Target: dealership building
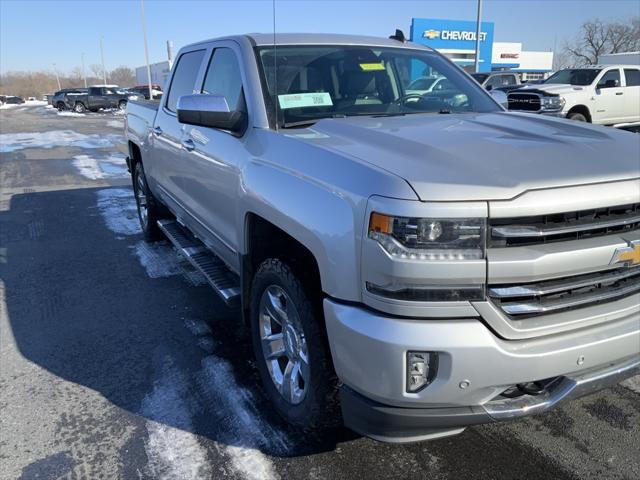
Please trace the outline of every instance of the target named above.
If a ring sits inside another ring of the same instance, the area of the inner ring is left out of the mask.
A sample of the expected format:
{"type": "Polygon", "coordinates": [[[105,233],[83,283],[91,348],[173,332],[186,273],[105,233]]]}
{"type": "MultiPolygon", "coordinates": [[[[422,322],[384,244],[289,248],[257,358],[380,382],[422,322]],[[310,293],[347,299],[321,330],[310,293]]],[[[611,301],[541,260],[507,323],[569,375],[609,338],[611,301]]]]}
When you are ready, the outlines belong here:
{"type": "MultiPolygon", "coordinates": [[[[526,51],[522,49],[522,43],[514,42],[494,42],[494,22],[482,22],[480,32],[479,65],[479,72],[486,72],[508,70],[520,72],[523,80],[531,80],[544,78],[551,73],[553,62],[553,51],[526,51]]],[[[438,51],[466,70],[473,71],[475,61],[476,45],[476,22],[438,19],[413,18],[411,26],[411,41],[431,47],[438,51]]]]}

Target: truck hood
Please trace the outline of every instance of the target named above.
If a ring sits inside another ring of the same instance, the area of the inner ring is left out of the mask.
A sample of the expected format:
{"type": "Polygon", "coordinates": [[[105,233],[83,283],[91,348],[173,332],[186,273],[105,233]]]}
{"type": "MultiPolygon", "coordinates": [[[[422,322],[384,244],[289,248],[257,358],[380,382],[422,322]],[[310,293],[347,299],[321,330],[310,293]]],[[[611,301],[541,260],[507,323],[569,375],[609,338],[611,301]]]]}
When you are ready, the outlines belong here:
{"type": "Polygon", "coordinates": [[[405,179],[422,201],[463,201],[509,199],[531,190],[620,180],[640,177],[640,135],[608,128],[530,114],[500,112],[479,114],[417,114],[394,117],[356,117],[323,120],[304,130],[288,130],[286,135],[352,159],[369,163],[405,179]]]}
{"type": "Polygon", "coordinates": [[[585,86],[581,86],[566,84],[533,84],[529,85],[526,85],[516,91],[525,91],[532,90],[544,92],[552,94],[560,95],[564,95],[584,91],[586,87],[585,86]]]}

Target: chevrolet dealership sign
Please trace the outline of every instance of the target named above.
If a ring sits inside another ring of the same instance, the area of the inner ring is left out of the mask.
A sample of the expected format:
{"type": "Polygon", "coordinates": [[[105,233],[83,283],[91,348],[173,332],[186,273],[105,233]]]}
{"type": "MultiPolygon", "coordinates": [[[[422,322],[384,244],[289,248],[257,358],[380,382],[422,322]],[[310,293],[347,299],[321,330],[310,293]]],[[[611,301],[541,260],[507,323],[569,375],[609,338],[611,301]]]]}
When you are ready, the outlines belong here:
{"type": "MultiPolygon", "coordinates": [[[[476,21],[463,21],[436,19],[429,19],[413,18],[411,28],[411,40],[438,50],[448,51],[469,52],[471,58],[475,52],[476,34],[476,21]]],[[[490,71],[492,53],[494,24],[490,22],[482,22],[480,34],[480,71],[490,71]]],[[[467,65],[466,60],[458,58],[457,63],[462,66],[467,65]]]]}
{"type": "MultiPolygon", "coordinates": [[[[423,32],[422,38],[432,39],[439,38],[443,40],[451,40],[476,41],[476,32],[474,31],[441,30],[441,31],[431,29],[423,32]]],[[[480,41],[482,42],[486,40],[487,34],[486,32],[480,32],[480,41]]]]}

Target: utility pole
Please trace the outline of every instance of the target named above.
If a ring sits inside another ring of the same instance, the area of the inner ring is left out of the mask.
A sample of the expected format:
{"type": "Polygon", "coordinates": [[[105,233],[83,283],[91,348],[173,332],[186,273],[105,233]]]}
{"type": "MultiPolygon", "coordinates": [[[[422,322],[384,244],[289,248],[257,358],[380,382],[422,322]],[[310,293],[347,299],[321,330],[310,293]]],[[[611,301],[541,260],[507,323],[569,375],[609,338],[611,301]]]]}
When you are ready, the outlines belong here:
{"type": "Polygon", "coordinates": [[[53,67],[57,82],[58,86],[58,90],[61,90],[61,85],[58,73],[56,68],[56,64],[54,63],[52,63],[53,67]]]}
{"type": "Polygon", "coordinates": [[[103,36],[101,36],[100,39],[100,46],[101,52],[102,66],[103,80],[105,86],[107,83],[106,71],[105,67],[104,58],[103,39],[103,36]]]}
{"type": "Polygon", "coordinates": [[[482,6],[482,0],[478,0],[477,13],[476,39],[475,58],[475,70],[476,74],[479,70],[480,56],[480,42],[481,28],[482,6]]]}
{"type": "Polygon", "coordinates": [[[141,19],[144,39],[145,57],[146,64],[147,70],[148,83],[149,93],[149,99],[153,101],[151,74],[149,61],[147,37],[146,24],[144,12],[144,0],[141,0],[141,19]]]}
{"type": "Polygon", "coordinates": [[[81,55],[82,63],[82,73],[84,81],[84,87],[87,88],[87,83],[85,65],[84,53],[83,51],[81,55]]]}

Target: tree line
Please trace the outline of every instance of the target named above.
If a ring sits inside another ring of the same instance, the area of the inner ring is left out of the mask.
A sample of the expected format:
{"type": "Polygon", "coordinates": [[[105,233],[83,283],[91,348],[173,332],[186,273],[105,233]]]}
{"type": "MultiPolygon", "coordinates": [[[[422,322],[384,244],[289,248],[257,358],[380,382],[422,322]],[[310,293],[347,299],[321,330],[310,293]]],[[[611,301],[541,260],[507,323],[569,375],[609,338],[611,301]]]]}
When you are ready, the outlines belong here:
{"type": "Polygon", "coordinates": [[[562,50],[554,55],[554,70],[566,68],[598,64],[601,56],[605,54],[640,51],[640,17],[633,17],[625,21],[618,21],[606,22],[599,19],[595,19],[585,22],[580,26],[579,33],[572,39],[565,41],[562,50]]]}
{"type": "MultiPolygon", "coordinates": [[[[40,99],[46,94],[51,94],[59,90],[55,73],[47,70],[39,71],[10,71],[0,76],[0,95],[16,95],[24,98],[33,97],[40,99]]],[[[106,73],[107,83],[114,84],[124,87],[130,87],[136,84],[135,72],[127,66],[120,66],[106,73]]],[[[84,87],[84,76],[81,68],[77,67],[65,74],[59,74],[60,88],[84,87]]],[[[86,77],[87,85],[100,84],[104,83],[101,65],[90,65],[86,77]]]]}

